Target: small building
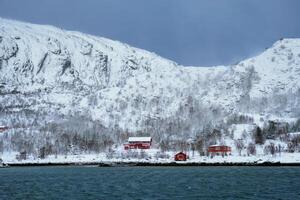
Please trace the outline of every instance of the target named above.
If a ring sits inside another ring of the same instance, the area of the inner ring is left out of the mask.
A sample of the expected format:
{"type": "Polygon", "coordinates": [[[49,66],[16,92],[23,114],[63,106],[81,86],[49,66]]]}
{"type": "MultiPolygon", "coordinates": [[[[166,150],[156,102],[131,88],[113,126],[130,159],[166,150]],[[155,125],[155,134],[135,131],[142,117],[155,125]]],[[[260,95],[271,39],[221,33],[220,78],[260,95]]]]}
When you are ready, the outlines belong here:
{"type": "Polygon", "coordinates": [[[231,147],[224,145],[211,145],[210,147],[209,145],[208,151],[210,155],[217,155],[221,154],[223,156],[229,154],[227,153],[231,153],[231,147]]]}
{"type": "Polygon", "coordinates": [[[175,153],[174,160],[177,161],[186,161],[188,157],[187,154],[183,153],[184,152],[180,152],[176,154],[175,153]]]}
{"type": "Polygon", "coordinates": [[[0,132],[2,132],[8,129],[8,127],[6,126],[1,126],[0,124],[0,132]]]}
{"type": "Polygon", "coordinates": [[[128,141],[125,145],[124,143],[124,148],[125,150],[132,149],[150,149],[152,141],[152,138],[150,137],[130,137],[129,136],[128,141]]]}

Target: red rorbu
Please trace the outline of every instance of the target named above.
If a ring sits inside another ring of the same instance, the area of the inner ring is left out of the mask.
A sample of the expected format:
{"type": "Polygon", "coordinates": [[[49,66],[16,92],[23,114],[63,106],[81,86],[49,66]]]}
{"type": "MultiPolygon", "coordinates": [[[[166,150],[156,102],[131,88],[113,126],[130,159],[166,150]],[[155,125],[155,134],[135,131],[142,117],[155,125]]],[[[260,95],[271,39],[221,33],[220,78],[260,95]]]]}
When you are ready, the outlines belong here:
{"type": "Polygon", "coordinates": [[[150,149],[152,141],[152,138],[150,137],[129,137],[128,139],[128,143],[124,144],[124,148],[125,150],[132,149],[150,149]]]}
{"type": "Polygon", "coordinates": [[[2,132],[8,129],[8,127],[6,126],[0,126],[0,132],[2,132]]]}
{"type": "Polygon", "coordinates": [[[216,155],[220,154],[224,156],[225,155],[227,155],[227,153],[231,153],[231,147],[224,145],[211,145],[210,147],[209,145],[208,152],[212,155],[216,155]]]}

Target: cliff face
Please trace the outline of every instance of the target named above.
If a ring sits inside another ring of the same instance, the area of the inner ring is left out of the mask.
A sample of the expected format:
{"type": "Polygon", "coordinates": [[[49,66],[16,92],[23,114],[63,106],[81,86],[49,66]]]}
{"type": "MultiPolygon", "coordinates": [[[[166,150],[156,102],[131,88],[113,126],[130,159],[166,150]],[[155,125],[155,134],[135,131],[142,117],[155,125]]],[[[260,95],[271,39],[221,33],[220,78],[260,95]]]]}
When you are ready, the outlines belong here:
{"type": "MultiPolygon", "coordinates": [[[[300,39],[284,39],[275,43],[272,47],[256,57],[248,59],[232,66],[200,67],[185,67],[146,51],[131,47],[125,44],[107,39],[71,31],[67,31],[48,26],[36,25],[0,19],[0,96],[1,124],[12,126],[41,128],[52,122],[60,123],[65,120],[83,118],[92,123],[96,122],[102,126],[110,129],[114,128],[134,132],[141,130],[150,130],[159,132],[172,132],[174,124],[183,124],[188,131],[180,131],[194,134],[210,123],[214,124],[225,117],[237,113],[272,115],[280,117],[300,117],[300,39]]],[[[183,126],[177,129],[184,130],[183,126]]]]}

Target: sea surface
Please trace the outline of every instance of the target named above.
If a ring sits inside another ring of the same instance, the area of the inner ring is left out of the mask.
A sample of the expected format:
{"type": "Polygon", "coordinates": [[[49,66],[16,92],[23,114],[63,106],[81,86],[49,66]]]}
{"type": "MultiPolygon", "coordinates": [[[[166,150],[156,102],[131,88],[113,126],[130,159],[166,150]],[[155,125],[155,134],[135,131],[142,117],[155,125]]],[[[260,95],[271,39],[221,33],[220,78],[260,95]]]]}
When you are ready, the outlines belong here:
{"type": "Polygon", "coordinates": [[[171,199],[203,199],[207,200],[214,199],[270,199],[274,200],[278,199],[287,199],[300,200],[300,167],[110,167],[106,168],[92,167],[12,167],[10,168],[0,168],[0,200],[21,199],[31,200],[38,199],[69,199],[76,200],[101,199],[105,200],[116,199],[160,199],[164,200],[171,199]]]}

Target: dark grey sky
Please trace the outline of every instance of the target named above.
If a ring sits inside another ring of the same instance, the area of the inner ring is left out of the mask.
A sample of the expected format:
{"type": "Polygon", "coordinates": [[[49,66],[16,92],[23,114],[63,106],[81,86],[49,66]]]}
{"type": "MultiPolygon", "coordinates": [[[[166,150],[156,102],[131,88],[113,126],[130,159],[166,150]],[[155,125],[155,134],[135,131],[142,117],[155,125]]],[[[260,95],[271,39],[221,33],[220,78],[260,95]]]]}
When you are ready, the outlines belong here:
{"type": "Polygon", "coordinates": [[[66,29],[75,30],[121,41],[140,48],[155,52],[160,55],[185,65],[198,65],[203,66],[208,65],[231,64],[248,57],[255,55],[271,45],[281,37],[300,37],[300,0],[0,0],[0,17],[15,19],[34,23],[54,25],[66,29]]]}

